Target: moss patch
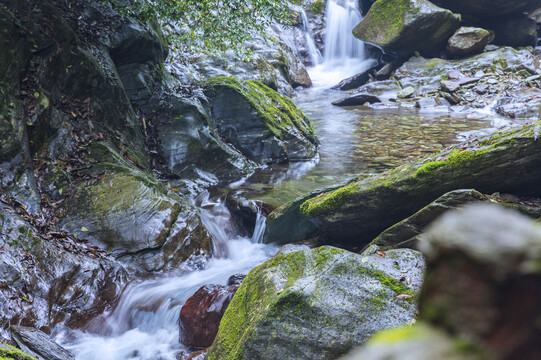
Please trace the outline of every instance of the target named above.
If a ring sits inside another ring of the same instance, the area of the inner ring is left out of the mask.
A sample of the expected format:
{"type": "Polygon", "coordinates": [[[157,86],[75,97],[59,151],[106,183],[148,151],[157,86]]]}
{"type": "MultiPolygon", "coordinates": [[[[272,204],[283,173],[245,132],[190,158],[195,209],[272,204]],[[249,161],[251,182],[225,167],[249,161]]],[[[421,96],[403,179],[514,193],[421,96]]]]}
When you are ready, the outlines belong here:
{"type": "Polygon", "coordinates": [[[280,138],[290,129],[295,128],[301,132],[308,140],[315,144],[317,143],[314,133],[314,129],[310,120],[291,100],[282,96],[276,91],[256,80],[246,80],[244,81],[229,77],[216,77],[208,80],[204,85],[208,87],[214,87],[223,86],[232,89],[244,97],[251,105],[257,113],[263,120],[268,129],[276,136],[280,138]]]}
{"type": "Polygon", "coordinates": [[[0,344],[0,360],[36,360],[33,357],[16,348],[9,345],[2,344],[1,346],[0,344]]]}

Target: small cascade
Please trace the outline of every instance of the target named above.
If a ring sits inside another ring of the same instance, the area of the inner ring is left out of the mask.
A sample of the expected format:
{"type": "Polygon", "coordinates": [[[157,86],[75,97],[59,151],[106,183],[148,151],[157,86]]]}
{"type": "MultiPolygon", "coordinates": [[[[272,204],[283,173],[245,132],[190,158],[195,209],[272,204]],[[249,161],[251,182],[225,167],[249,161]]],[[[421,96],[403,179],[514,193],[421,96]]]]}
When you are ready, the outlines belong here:
{"type": "Polygon", "coordinates": [[[208,284],[226,284],[228,278],[234,274],[246,274],[253,268],[270,258],[278,250],[275,246],[262,244],[262,235],[265,229],[265,217],[259,212],[252,238],[235,235],[235,226],[232,221],[232,216],[222,198],[213,198],[206,192],[195,199],[202,221],[213,237],[216,249],[221,253],[210,260],[203,270],[194,271],[180,276],[168,276],[142,281],[132,285],[125,290],[118,304],[112,312],[94,319],[87,328],[87,332],[68,330],[57,335],[58,340],[80,360],[119,360],[128,359],[151,360],[176,360],[179,352],[191,352],[179,342],[179,332],[178,321],[181,308],[185,301],[202,286],[208,284]]]}
{"type": "Polygon", "coordinates": [[[302,30],[305,36],[305,40],[312,65],[313,66],[319,65],[323,62],[323,58],[315,43],[313,35],[308,25],[309,23],[307,15],[303,7],[299,6],[295,6],[294,9],[300,14],[301,18],[301,22],[303,27],[302,30]]]}
{"type": "Polygon", "coordinates": [[[339,66],[350,59],[364,60],[365,56],[364,47],[364,43],[353,36],[352,31],[360,22],[362,18],[357,0],[328,0],[327,5],[326,16],[324,61],[327,66],[339,66]]]}

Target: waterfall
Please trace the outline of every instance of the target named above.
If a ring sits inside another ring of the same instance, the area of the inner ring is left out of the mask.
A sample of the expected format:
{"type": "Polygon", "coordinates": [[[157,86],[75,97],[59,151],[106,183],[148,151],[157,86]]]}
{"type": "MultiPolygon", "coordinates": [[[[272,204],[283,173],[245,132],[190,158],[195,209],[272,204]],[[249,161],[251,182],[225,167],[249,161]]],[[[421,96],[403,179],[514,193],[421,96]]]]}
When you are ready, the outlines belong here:
{"type": "Polygon", "coordinates": [[[313,34],[309,27],[309,21],[306,13],[303,7],[298,5],[290,4],[290,8],[296,12],[300,15],[302,28],[301,30],[304,35],[304,39],[306,44],[306,49],[308,53],[312,66],[315,66],[321,64],[323,60],[322,56],[315,43],[313,34]]]}
{"type": "Polygon", "coordinates": [[[353,36],[352,31],[360,22],[362,18],[358,4],[358,0],[328,0],[326,14],[324,62],[329,66],[339,66],[349,59],[364,60],[365,56],[364,49],[364,43],[353,36]]]}

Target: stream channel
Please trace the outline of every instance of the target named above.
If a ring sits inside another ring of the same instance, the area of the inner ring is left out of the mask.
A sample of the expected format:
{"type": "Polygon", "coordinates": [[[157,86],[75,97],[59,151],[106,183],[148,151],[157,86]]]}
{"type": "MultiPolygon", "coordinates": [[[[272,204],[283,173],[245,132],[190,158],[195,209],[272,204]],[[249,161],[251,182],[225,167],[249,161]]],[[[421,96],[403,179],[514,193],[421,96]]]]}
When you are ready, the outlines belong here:
{"type": "MultiPolygon", "coordinates": [[[[411,107],[378,108],[370,107],[338,108],[330,103],[344,96],[344,92],[329,89],[338,82],[367,68],[374,61],[364,59],[364,44],[358,40],[342,36],[349,32],[340,28],[355,26],[361,19],[356,0],[346,0],[342,7],[335,1],[328,1],[327,16],[327,47],[324,56],[314,55],[321,62],[309,70],[314,87],[297,91],[294,101],[313,120],[320,143],[318,159],[311,162],[265,167],[248,178],[212,193],[235,191],[247,198],[261,200],[275,207],[313,190],[345,181],[353,176],[369,175],[383,171],[457,142],[486,129],[505,125],[506,121],[487,110],[472,114],[443,112],[439,113],[426,113],[411,107]]],[[[182,304],[204,284],[225,284],[231,274],[246,273],[272,256],[278,250],[277,246],[262,244],[262,236],[265,225],[265,216],[259,215],[251,239],[227,230],[231,228],[231,214],[225,204],[223,195],[211,195],[206,191],[193,199],[207,228],[213,237],[218,254],[206,264],[204,269],[180,275],[165,274],[157,278],[144,280],[128,285],[114,310],[97,318],[85,330],[56,329],[56,340],[72,352],[81,360],[119,360],[123,359],[158,360],[175,360],[180,352],[190,353],[179,341],[178,319],[182,304]]]]}

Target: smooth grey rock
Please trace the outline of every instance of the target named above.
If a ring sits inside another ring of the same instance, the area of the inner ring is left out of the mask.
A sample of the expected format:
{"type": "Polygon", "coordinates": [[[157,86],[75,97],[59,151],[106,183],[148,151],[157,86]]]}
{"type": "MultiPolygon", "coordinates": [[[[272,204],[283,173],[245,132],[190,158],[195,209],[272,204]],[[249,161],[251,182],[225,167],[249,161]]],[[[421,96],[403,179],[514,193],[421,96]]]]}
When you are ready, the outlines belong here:
{"type": "Polygon", "coordinates": [[[464,57],[475,54],[481,53],[490,40],[490,32],[482,28],[466,27],[461,27],[449,38],[446,52],[452,57],[464,57]]]}
{"type": "Polygon", "coordinates": [[[412,98],[415,93],[415,88],[410,86],[400,90],[397,94],[397,98],[401,99],[412,98]]]}
{"type": "Polygon", "coordinates": [[[208,353],[208,360],[227,358],[246,359],[300,359],[312,360],[335,359],[355,346],[363,343],[373,334],[379,330],[409,323],[413,320],[416,308],[413,298],[400,299],[399,295],[415,295],[422,281],[423,258],[418,252],[406,249],[389,251],[385,257],[376,254],[365,257],[332,247],[322,247],[315,249],[277,255],[248,274],[223,317],[218,334],[208,353]],[[403,277],[411,280],[400,282],[403,277]]]}
{"type": "Polygon", "coordinates": [[[343,80],[338,84],[332,87],[332,89],[340,90],[344,91],[356,89],[365,84],[369,81],[370,75],[373,71],[372,68],[365,71],[343,80]]]}
{"type": "Polygon", "coordinates": [[[452,93],[453,92],[457,91],[462,86],[456,81],[451,81],[445,80],[441,82],[441,89],[444,91],[452,93]]]}
{"type": "Polygon", "coordinates": [[[363,105],[366,103],[371,103],[369,104],[378,103],[382,101],[376,96],[366,93],[358,93],[339,100],[332,103],[332,105],[341,106],[354,106],[363,105]]]}
{"type": "Polygon", "coordinates": [[[11,326],[11,333],[12,337],[23,351],[29,354],[45,360],[75,360],[75,356],[49,338],[50,337],[44,333],[34,328],[17,326],[11,326]]]}

